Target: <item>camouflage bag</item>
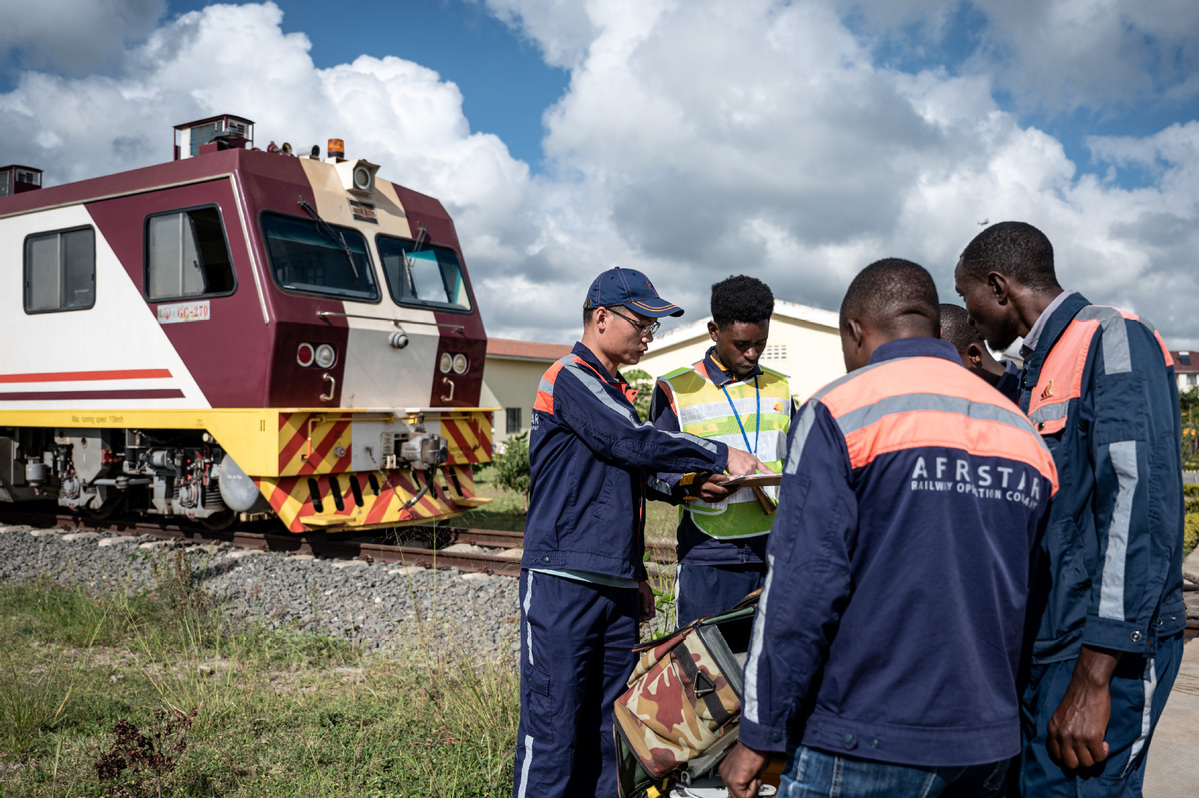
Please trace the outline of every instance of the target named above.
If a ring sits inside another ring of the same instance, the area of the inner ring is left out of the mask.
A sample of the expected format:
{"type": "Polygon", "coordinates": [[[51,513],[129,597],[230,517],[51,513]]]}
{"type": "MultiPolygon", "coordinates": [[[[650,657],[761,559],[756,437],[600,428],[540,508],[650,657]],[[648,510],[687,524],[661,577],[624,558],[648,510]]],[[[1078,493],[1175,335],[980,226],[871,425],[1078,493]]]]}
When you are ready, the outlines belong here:
{"type": "Polygon", "coordinates": [[[728,612],[695,621],[676,632],[638,646],[639,659],[627,683],[629,688],[614,702],[613,719],[618,761],[619,795],[623,798],[655,798],[665,794],[674,783],[704,774],[716,766],[736,740],[737,725],[741,709],[742,673],[758,596],[756,592],[728,612]]]}

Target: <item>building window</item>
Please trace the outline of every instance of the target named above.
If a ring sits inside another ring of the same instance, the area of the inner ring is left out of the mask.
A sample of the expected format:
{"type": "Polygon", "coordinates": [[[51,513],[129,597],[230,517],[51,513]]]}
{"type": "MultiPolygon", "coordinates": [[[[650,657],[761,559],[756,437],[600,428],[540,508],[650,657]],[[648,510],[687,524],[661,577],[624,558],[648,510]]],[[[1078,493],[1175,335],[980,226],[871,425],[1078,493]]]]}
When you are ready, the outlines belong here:
{"type": "Polygon", "coordinates": [[[510,435],[521,433],[522,409],[518,407],[516,408],[506,408],[506,434],[510,435]]]}
{"type": "Polygon", "coordinates": [[[764,349],[761,359],[766,360],[785,360],[787,357],[787,351],[786,344],[767,345],[764,349]]]}
{"type": "Polygon", "coordinates": [[[1186,375],[1186,384],[1189,386],[1195,386],[1199,380],[1199,375],[1192,373],[1186,375]]]}
{"type": "Polygon", "coordinates": [[[147,259],[146,296],[150,301],[231,294],[235,287],[235,278],[219,211],[214,206],[153,216],[147,220],[147,259]]]}
{"type": "Polygon", "coordinates": [[[28,236],[25,241],[24,256],[24,308],[27,313],[90,309],[95,303],[95,248],[93,228],[87,227],[28,236]]]}

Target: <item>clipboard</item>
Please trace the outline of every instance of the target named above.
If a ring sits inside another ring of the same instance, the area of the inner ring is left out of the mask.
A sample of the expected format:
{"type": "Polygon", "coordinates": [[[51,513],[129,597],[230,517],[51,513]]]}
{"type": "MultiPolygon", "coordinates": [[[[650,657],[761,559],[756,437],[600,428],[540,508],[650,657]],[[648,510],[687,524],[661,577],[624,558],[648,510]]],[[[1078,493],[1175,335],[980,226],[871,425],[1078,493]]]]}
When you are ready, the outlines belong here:
{"type": "Polygon", "coordinates": [[[730,479],[719,484],[726,487],[776,487],[780,485],[783,474],[765,473],[760,473],[730,479]]]}
{"type": "Polygon", "coordinates": [[[729,488],[751,488],[764,513],[771,516],[777,509],[777,503],[761,489],[765,487],[774,487],[780,485],[782,474],[766,473],[759,473],[731,479],[720,484],[729,488]]]}

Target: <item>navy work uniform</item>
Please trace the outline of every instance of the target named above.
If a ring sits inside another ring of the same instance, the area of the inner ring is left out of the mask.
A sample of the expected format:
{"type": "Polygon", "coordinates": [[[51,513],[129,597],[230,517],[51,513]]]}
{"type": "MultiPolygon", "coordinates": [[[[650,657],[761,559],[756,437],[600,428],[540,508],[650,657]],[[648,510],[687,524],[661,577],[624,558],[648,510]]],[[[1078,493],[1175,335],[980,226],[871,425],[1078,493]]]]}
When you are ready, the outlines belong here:
{"type": "Polygon", "coordinates": [[[1171,355],[1154,329],[1131,313],[1092,304],[1075,292],[1059,294],[1025,337],[1025,364],[1018,400],[1054,455],[1062,487],[1054,502],[1044,542],[1039,550],[1030,597],[1031,666],[1022,701],[1024,739],[1019,782],[1024,797],[1140,795],[1148,743],[1179,668],[1185,623],[1181,567],[1184,521],[1181,474],[1179,401],[1171,355]],[[1094,767],[1065,772],[1046,750],[1047,727],[1070,682],[1080,649],[1081,645],[1124,652],[1110,685],[1111,713],[1104,740],[1109,744],[1108,758],[1094,767]]]}
{"type": "Polygon", "coordinates": [[[520,583],[522,701],[515,762],[514,797],[547,798],[554,796],[615,796],[617,788],[611,710],[635,664],[632,648],[638,641],[638,582],[647,579],[642,559],[646,492],[657,471],[723,471],[727,464],[728,446],[683,433],[667,433],[639,420],[631,400],[632,391],[621,375],[610,375],[588,348],[581,343],[544,373],[534,406],[530,444],[531,492],[520,583]]]}
{"type": "Polygon", "coordinates": [[[913,769],[922,769],[975,795],[1001,790],[1007,763],[1020,749],[1017,671],[1023,635],[1030,557],[1058,480],[1051,455],[1024,415],[1010,401],[962,367],[954,346],[933,338],[905,338],[877,347],[868,365],[826,386],[802,407],[793,422],[778,511],[767,548],[769,567],[746,662],[740,740],[752,749],[790,754],[784,785],[824,772],[885,781],[899,796],[913,769]]]}
{"type": "MultiPolygon", "coordinates": [[[[668,431],[683,431],[736,446],[743,446],[776,473],[781,471],[793,405],[786,375],[757,366],[746,376],[739,380],[715,360],[713,346],[699,363],[667,374],[658,380],[649,414],[657,428],[668,431]]],[[[677,540],[677,619],[680,627],[694,619],[727,611],[746,595],[761,586],[765,573],[765,547],[773,516],[766,513],[752,490],[742,488],[716,504],[702,501],[690,494],[681,504],[677,540]]],[[[698,487],[699,474],[659,474],[662,480],[674,486],[679,498],[698,487]]],[[[777,488],[764,488],[770,499],[777,498],[777,488]]]]}

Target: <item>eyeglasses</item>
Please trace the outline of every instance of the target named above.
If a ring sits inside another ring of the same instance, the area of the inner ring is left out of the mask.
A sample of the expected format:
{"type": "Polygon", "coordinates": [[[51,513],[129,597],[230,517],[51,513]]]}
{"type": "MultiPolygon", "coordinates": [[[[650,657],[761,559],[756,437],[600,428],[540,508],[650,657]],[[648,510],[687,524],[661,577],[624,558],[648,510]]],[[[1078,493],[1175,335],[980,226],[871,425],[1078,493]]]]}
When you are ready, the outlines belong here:
{"type": "Polygon", "coordinates": [[[642,335],[648,335],[652,337],[660,328],[661,323],[657,321],[646,323],[641,322],[636,319],[619,312],[610,307],[606,307],[608,311],[624,319],[637,328],[642,335]]]}

